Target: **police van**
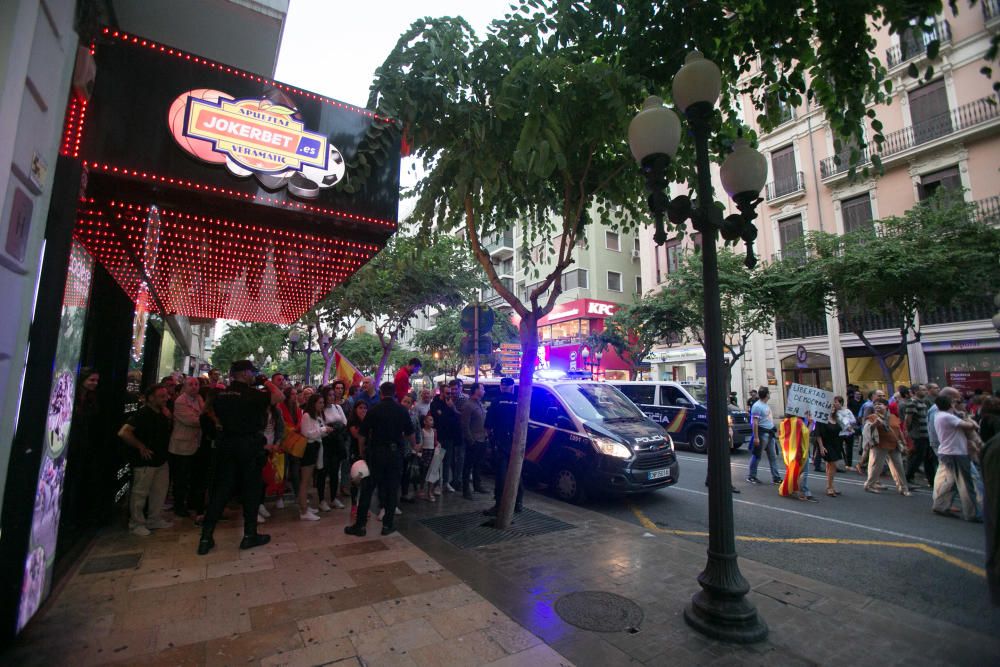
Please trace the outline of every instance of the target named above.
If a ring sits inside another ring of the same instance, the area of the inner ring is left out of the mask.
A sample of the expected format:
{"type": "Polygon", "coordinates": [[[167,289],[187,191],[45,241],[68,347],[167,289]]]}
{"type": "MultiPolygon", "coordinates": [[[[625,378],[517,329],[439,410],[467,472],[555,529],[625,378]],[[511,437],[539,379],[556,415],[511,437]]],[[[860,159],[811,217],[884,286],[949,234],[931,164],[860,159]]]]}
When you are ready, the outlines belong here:
{"type": "MultiPolygon", "coordinates": [[[[678,480],[679,469],[671,438],[620,392],[608,383],[565,379],[554,380],[538,379],[533,384],[523,473],[526,483],[547,485],[555,497],[581,505],[592,493],[630,494],[647,492],[675,484],[678,480]]],[[[484,405],[488,406],[499,394],[499,379],[482,381],[485,389],[484,405]]]]}
{"type": "MultiPolygon", "coordinates": [[[[684,444],[695,452],[704,453],[707,449],[708,412],[707,407],[707,392],[705,384],[668,381],[611,381],[613,385],[621,391],[654,421],[662,425],[676,442],[684,444]]],[[[748,413],[728,403],[728,419],[732,448],[737,449],[752,440],[752,428],[748,413]]]]}

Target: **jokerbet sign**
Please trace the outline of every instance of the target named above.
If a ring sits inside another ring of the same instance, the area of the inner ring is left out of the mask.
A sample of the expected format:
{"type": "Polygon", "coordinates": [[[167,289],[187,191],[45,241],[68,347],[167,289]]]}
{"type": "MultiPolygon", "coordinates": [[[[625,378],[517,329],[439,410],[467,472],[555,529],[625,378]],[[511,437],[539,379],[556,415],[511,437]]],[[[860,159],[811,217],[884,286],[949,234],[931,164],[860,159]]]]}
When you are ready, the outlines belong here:
{"type": "Polygon", "coordinates": [[[320,188],[330,187],[344,177],[345,165],[341,153],[321,134],[307,130],[294,108],[264,98],[234,99],[222,91],[207,89],[195,89],[179,95],[171,105],[168,115],[169,128],[174,139],[181,148],[196,158],[209,163],[225,164],[229,171],[238,177],[256,176],[264,187],[275,190],[289,184],[291,193],[309,198],[316,196],[320,188]]]}

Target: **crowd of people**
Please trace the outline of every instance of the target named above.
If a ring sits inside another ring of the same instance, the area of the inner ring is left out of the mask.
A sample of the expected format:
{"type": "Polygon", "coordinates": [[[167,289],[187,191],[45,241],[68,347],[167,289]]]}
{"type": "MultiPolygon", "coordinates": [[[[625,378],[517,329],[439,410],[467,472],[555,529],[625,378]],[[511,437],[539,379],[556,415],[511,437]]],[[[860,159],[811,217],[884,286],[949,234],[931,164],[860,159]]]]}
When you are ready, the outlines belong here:
{"type": "MultiPolygon", "coordinates": [[[[230,500],[238,496],[243,508],[243,549],[266,544],[270,538],[257,530],[272,517],[272,511],[294,504],[301,522],[320,522],[325,514],[350,507],[350,521],[344,532],[363,537],[370,514],[378,514],[384,534],[392,534],[399,503],[434,502],[444,493],[461,493],[467,500],[487,492],[480,481],[483,459],[492,441],[496,467],[503,472],[510,451],[516,406],[509,377],[501,382],[501,395],[487,411],[483,405],[484,386],[476,382],[467,393],[460,378],[438,386],[437,391],[412,389],[411,376],[420,370],[420,360],[413,358],[395,374],[394,381],[377,386],[369,376],[353,387],[340,380],[318,387],[291,384],[280,372],[265,379],[247,359],[233,363],[226,383],[215,370],[203,377],[167,377],[144,391],[142,405],[118,432],[128,451],[133,474],[129,510],[129,531],[140,537],[173,524],[163,514],[168,511],[201,527],[198,554],[208,553],[214,546],[214,530],[230,500]]],[[[502,479],[494,490],[496,505],[500,502],[502,479]]],[[[515,511],[523,511],[519,488],[515,511]]],[[[496,506],[485,513],[496,514],[496,506]]]]}

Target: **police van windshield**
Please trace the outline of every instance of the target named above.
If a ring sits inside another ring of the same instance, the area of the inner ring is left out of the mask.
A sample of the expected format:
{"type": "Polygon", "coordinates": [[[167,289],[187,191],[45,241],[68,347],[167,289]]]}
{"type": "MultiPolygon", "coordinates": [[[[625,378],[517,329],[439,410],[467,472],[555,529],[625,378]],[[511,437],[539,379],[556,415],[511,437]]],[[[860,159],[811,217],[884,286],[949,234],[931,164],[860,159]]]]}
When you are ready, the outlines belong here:
{"type": "Polygon", "coordinates": [[[583,420],[609,421],[640,420],[646,419],[644,414],[618,390],[610,385],[604,384],[564,384],[554,387],[557,392],[576,415],[583,420]]]}
{"type": "Polygon", "coordinates": [[[684,389],[691,394],[698,403],[702,405],[707,405],[707,390],[705,384],[683,384],[684,389]]]}

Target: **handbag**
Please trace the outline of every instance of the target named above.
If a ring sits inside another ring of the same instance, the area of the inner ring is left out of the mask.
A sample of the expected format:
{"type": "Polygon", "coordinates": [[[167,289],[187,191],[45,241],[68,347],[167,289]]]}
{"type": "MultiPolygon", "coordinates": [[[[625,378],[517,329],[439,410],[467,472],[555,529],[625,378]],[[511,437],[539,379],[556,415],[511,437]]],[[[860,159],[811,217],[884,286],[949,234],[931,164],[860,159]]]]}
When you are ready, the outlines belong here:
{"type": "Polygon", "coordinates": [[[281,447],[284,452],[296,458],[302,458],[305,452],[308,440],[303,435],[296,430],[288,428],[285,433],[281,443],[281,447]]]}

